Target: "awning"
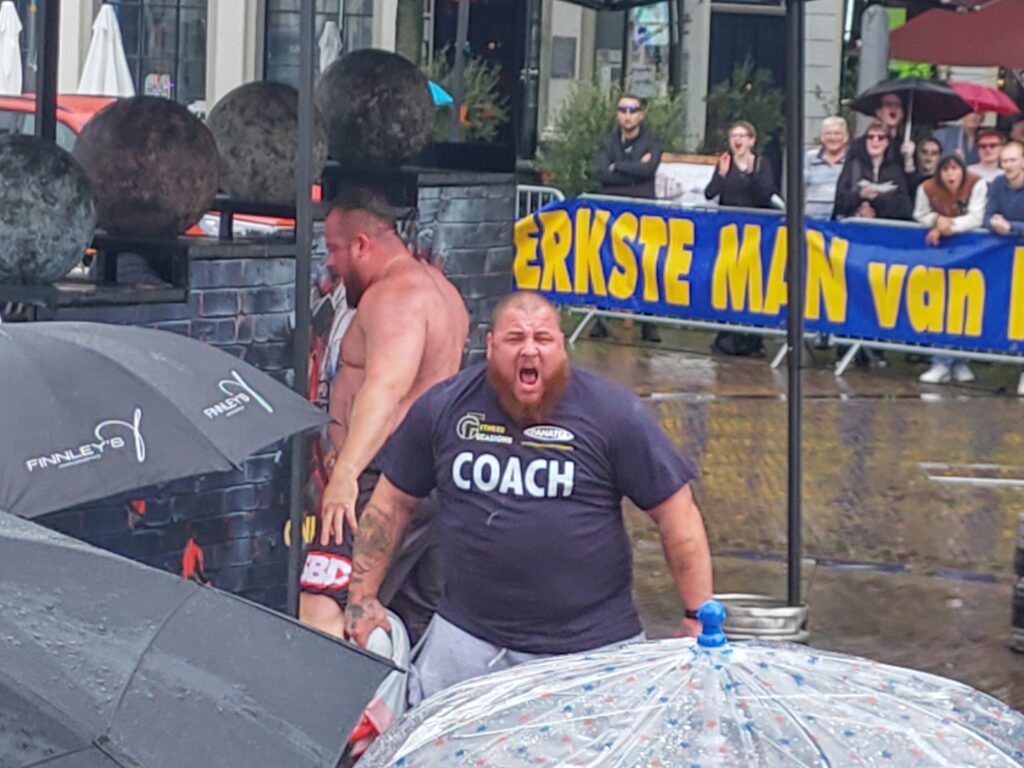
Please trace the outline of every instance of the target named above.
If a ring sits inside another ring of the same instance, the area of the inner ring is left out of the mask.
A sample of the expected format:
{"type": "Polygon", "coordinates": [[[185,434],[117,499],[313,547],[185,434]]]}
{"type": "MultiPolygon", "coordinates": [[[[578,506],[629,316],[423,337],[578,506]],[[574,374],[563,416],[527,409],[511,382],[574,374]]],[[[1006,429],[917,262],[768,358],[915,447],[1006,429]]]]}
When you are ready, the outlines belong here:
{"type": "Polygon", "coordinates": [[[1024,46],[1021,41],[1024,28],[1024,2],[1020,0],[992,0],[976,11],[930,10],[916,17],[890,34],[890,55],[895,59],[946,65],[971,66],[998,66],[1017,69],[1024,68],[1024,46]]]}

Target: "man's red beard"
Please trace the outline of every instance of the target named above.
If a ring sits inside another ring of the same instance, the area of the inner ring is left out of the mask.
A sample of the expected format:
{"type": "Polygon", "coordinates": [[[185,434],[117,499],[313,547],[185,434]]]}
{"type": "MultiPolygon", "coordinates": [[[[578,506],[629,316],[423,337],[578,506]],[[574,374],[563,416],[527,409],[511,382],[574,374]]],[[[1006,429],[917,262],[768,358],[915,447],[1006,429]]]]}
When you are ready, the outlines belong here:
{"type": "Polygon", "coordinates": [[[520,426],[538,425],[548,418],[560,400],[569,381],[570,370],[568,360],[564,360],[544,381],[544,390],[540,400],[533,403],[525,404],[516,400],[513,394],[515,381],[515,372],[510,376],[488,364],[487,373],[487,380],[497,394],[502,409],[520,426]]]}

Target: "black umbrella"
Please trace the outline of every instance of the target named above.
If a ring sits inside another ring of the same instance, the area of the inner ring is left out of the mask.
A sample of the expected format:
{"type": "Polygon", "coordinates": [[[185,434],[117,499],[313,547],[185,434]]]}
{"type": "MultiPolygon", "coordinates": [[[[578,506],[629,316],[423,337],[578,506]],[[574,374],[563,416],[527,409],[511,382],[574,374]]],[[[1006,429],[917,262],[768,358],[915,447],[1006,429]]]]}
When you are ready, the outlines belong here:
{"type": "Polygon", "coordinates": [[[334,640],[291,619],[234,596],[117,556],[0,512],[0,765],[21,768],[29,766],[171,768],[187,766],[334,768],[365,705],[392,665],[356,647],[334,640]]]}
{"type": "Polygon", "coordinates": [[[303,398],[264,373],[221,350],[177,334],[129,326],[55,322],[0,325],[0,406],[3,414],[0,432],[0,510],[30,518],[116,493],[188,476],[233,468],[252,453],[290,435],[321,425],[327,417],[303,398]]]}
{"type": "Polygon", "coordinates": [[[972,111],[972,106],[945,82],[929,80],[913,77],[905,77],[881,82],[866,90],[850,103],[850,108],[867,115],[873,115],[880,106],[883,96],[893,94],[898,95],[902,100],[906,113],[905,140],[909,138],[913,119],[926,123],[935,123],[957,119],[972,111]]]}

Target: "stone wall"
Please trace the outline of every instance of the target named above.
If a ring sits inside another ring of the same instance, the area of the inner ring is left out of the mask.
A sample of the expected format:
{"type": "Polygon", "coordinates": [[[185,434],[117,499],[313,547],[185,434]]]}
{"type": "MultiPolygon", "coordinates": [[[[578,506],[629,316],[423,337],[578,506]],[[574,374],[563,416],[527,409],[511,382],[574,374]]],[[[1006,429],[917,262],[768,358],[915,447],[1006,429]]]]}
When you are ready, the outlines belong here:
{"type": "MultiPolygon", "coordinates": [[[[278,609],[285,605],[287,552],[284,542],[284,525],[288,517],[289,454],[285,443],[253,455],[240,470],[181,480],[45,516],[40,522],[104,548],[169,571],[186,574],[278,609]]],[[[151,326],[204,340],[244,359],[286,383],[291,383],[294,268],[288,245],[271,243],[254,249],[228,244],[193,249],[189,270],[189,298],[185,303],[71,308],[60,309],[56,319],[151,326]]],[[[512,176],[485,174],[434,174],[420,177],[419,249],[430,252],[463,294],[471,315],[472,331],[467,360],[482,357],[487,324],[493,305],[511,288],[512,238],[516,186],[512,176]]],[[[322,242],[314,259],[322,259],[322,242]]]]}

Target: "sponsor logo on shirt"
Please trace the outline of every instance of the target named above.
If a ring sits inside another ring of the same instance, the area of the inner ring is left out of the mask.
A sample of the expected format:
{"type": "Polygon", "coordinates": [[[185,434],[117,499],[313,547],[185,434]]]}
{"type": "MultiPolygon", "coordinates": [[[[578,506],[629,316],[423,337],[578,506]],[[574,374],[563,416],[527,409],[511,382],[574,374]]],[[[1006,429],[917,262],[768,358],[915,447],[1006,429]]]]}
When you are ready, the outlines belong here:
{"type": "Polygon", "coordinates": [[[518,456],[511,456],[503,460],[490,453],[477,454],[472,451],[463,451],[456,456],[452,464],[452,479],[457,488],[466,491],[476,491],[521,497],[542,498],[571,497],[574,489],[575,465],[572,460],[539,458],[524,464],[518,456]]]}
{"type": "Polygon", "coordinates": [[[524,435],[529,438],[543,442],[559,443],[563,443],[571,441],[575,439],[575,435],[569,430],[553,425],[538,425],[524,429],[524,435]]]}
{"type": "Polygon", "coordinates": [[[341,555],[317,551],[311,551],[307,554],[300,582],[302,586],[317,589],[339,590],[348,586],[352,571],[352,565],[350,559],[341,555]]]}
{"type": "Polygon", "coordinates": [[[470,412],[461,417],[456,425],[456,433],[461,439],[481,442],[501,444],[511,444],[514,440],[506,434],[507,430],[505,426],[485,423],[486,414],[478,412],[470,412]]]}

